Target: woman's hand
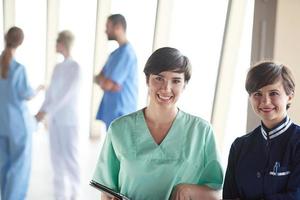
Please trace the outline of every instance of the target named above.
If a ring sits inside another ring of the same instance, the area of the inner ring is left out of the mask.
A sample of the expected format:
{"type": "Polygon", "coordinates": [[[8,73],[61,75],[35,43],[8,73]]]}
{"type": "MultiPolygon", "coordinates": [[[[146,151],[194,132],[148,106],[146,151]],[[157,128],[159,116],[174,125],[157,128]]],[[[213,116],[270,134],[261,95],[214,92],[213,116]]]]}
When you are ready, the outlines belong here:
{"type": "Polygon", "coordinates": [[[45,89],[45,86],[43,85],[39,85],[34,91],[32,95],[33,96],[25,97],[27,101],[28,100],[29,101],[30,100],[37,96],[40,91],[45,89]]]}
{"type": "Polygon", "coordinates": [[[38,122],[42,121],[44,118],[46,114],[45,112],[41,111],[39,111],[35,116],[35,117],[37,121],[38,122]]]}
{"type": "Polygon", "coordinates": [[[45,86],[43,85],[39,85],[36,89],[36,93],[38,93],[43,90],[45,90],[45,86]]]}
{"type": "Polygon", "coordinates": [[[119,200],[117,199],[118,198],[110,197],[104,193],[102,193],[101,196],[101,200],[119,200]]]}
{"type": "Polygon", "coordinates": [[[216,200],[220,199],[218,192],[219,194],[219,192],[215,190],[213,190],[206,186],[201,186],[193,184],[178,184],[173,190],[171,198],[171,200],[216,200]]]}

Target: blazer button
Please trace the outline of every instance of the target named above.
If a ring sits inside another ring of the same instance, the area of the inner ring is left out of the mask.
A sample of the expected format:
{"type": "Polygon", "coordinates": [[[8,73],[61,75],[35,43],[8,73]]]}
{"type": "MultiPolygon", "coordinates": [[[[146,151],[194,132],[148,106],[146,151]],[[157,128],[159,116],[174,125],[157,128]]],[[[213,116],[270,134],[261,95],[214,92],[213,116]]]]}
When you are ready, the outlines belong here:
{"type": "Polygon", "coordinates": [[[261,173],[259,172],[256,173],[257,178],[261,178],[261,173]]]}

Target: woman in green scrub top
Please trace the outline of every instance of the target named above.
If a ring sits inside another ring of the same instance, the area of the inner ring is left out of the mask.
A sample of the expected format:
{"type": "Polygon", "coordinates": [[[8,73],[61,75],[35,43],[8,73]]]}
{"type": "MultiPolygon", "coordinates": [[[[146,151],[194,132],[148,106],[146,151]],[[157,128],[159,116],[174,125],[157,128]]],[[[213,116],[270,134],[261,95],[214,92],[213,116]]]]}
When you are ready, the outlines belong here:
{"type": "MultiPolygon", "coordinates": [[[[222,187],[223,177],[223,172],[218,158],[213,130],[211,126],[207,121],[187,113],[179,109],[176,104],[191,76],[191,67],[188,58],[175,48],[164,47],[157,50],[150,56],[145,66],[144,71],[148,88],[149,100],[148,106],[138,111],[119,118],[110,125],[94,174],[93,181],[100,183],[117,191],[134,200],[163,200],[172,199],[176,200],[191,199],[218,199],[218,190],[222,187]]],[[[102,199],[110,199],[107,195],[102,194],[102,199]]]]}

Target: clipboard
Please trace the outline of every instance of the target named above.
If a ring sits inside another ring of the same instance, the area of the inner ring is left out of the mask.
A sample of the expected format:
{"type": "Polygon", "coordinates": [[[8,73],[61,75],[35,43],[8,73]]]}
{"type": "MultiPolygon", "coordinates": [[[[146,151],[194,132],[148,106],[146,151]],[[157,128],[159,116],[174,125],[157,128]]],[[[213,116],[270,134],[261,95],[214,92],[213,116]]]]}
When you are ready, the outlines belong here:
{"type": "Polygon", "coordinates": [[[94,187],[102,192],[103,192],[107,195],[112,198],[113,197],[118,199],[119,200],[130,200],[129,198],[122,194],[108,187],[97,182],[93,180],[91,180],[90,183],[90,185],[94,187]]]}

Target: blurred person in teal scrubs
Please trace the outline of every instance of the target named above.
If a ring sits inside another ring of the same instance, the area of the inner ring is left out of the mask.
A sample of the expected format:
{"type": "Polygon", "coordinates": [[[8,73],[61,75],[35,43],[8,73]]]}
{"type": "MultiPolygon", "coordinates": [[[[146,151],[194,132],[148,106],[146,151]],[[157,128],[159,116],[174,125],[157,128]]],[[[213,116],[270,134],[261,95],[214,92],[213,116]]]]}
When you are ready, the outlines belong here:
{"type": "MultiPolygon", "coordinates": [[[[214,199],[218,199],[218,190],[222,188],[223,172],[217,153],[213,129],[207,121],[187,113],[178,108],[176,104],[191,77],[191,67],[188,58],[175,48],[165,47],[157,50],[151,55],[145,66],[144,71],[148,88],[149,102],[148,106],[138,111],[119,118],[110,124],[94,174],[93,181],[100,183],[117,191],[134,200],[153,200],[214,199]]],[[[107,195],[103,194],[101,199],[110,199],[107,195]]]]}
{"type": "Polygon", "coordinates": [[[36,90],[32,89],[28,81],[25,68],[23,65],[16,61],[14,57],[16,49],[22,44],[24,37],[23,30],[17,27],[10,28],[5,36],[5,48],[0,57],[0,180],[1,200],[25,200],[30,176],[31,160],[32,134],[34,130],[36,123],[33,116],[31,116],[27,107],[26,102],[36,95],[38,91],[43,88],[41,86],[36,90]]]}

